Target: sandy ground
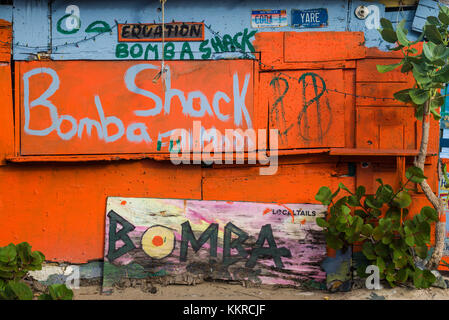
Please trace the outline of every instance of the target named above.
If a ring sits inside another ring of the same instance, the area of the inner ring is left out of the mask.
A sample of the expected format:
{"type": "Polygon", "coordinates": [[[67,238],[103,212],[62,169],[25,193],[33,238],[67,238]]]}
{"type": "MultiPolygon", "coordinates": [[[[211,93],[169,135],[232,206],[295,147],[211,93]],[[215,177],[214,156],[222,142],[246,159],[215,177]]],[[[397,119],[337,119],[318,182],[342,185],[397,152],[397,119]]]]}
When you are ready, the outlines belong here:
{"type": "Polygon", "coordinates": [[[156,285],[146,292],[139,288],[130,287],[123,289],[115,289],[111,295],[101,295],[101,285],[94,285],[82,286],[78,289],[74,289],[74,300],[108,300],[112,299],[119,300],[260,300],[375,300],[449,300],[449,289],[432,288],[419,290],[405,287],[399,287],[392,289],[371,290],[363,289],[357,289],[350,292],[332,293],[325,291],[318,290],[314,291],[302,291],[297,289],[285,288],[247,288],[237,284],[233,284],[210,282],[206,282],[192,286],[180,285],[170,285],[166,286],[156,285]]]}

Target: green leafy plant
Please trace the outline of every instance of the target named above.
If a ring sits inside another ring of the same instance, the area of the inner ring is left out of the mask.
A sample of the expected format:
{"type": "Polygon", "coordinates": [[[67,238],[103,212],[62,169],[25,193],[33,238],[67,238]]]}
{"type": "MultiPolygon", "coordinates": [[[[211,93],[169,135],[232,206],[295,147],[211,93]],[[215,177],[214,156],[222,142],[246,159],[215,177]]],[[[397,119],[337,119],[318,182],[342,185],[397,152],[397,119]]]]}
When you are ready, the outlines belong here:
{"type": "Polygon", "coordinates": [[[54,284],[48,287],[48,293],[43,294],[39,296],[39,300],[72,300],[73,296],[73,291],[65,286],[64,284],[54,284]]]}
{"type": "MultiPolygon", "coordinates": [[[[15,245],[11,243],[4,247],[0,247],[0,300],[29,300],[33,299],[33,293],[31,289],[23,280],[27,275],[29,271],[42,270],[42,264],[45,260],[45,256],[40,251],[32,251],[30,246],[26,241],[15,245]]],[[[49,295],[40,295],[44,300],[49,296],[51,299],[58,300],[68,297],[72,298],[73,294],[72,290],[63,285],[53,285],[49,287],[49,295]]]]}
{"type": "Polygon", "coordinates": [[[407,184],[412,183],[419,183],[426,178],[420,168],[410,167],[406,172],[407,182],[396,191],[389,185],[378,179],[379,187],[374,195],[366,194],[366,189],[362,186],[357,187],[355,192],[351,192],[346,186],[340,183],[338,188],[334,193],[327,187],[321,187],[316,195],[315,199],[325,205],[329,206],[327,219],[317,218],[317,224],[324,229],[327,245],[331,248],[344,251],[350,246],[357,242],[363,242],[362,251],[367,260],[366,264],[360,266],[357,271],[358,275],[364,277],[367,265],[373,264],[378,266],[381,279],[385,279],[393,287],[412,278],[416,288],[427,288],[436,280],[431,271],[418,268],[415,263],[415,257],[426,259],[430,242],[431,223],[438,221],[438,214],[434,208],[426,206],[411,219],[406,219],[409,214],[408,208],[412,201],[407,184]],[[342,189],[348,194],[335,200],[342,189]]]}
{"type": "MultiPolygon", "coordinates": [[[[396,45],[390,51],[400,51],[403,57],[399,63],[388,65],[378,65],[377,70],[382,73],[391,71],[400,67],[401,73],[411,73],[414,80],[413,86],[399,91],[393,95],[396,100],[413,105],[415,109],[415,117],[422,122],[422,136],[418,155],[415,161],[415,166],[423,170],[426,157],[429,138],[430,121],[427,120],[431,117],[438,121],[441,117],[439,110],[444,102],[444,97],[440,92],[449,81],[449,30],[449,8],[445,6],[439,6],[438,17],[432,16],[427,17],[423,30],[417,40],[411,42],[407,37],[407,31],[405,27],[405,20],[398,23],[395,30],[391,21],[383,18],[380,21],[382,27],[379,31],[383,39],[388,42],[396,45]],[[416,45],[422,44],[422,52],[418,51],[416,45]]],[[[445,234],[445,223],[437,220],[435,230],[435,247],[426,267],[430,269],[436,269],[439,265],[443,254],[445,234]]],[[[440,217],[445,214],[443,201],[434,193],[425,178],[419,183],[422,190],[440,217]]]]}

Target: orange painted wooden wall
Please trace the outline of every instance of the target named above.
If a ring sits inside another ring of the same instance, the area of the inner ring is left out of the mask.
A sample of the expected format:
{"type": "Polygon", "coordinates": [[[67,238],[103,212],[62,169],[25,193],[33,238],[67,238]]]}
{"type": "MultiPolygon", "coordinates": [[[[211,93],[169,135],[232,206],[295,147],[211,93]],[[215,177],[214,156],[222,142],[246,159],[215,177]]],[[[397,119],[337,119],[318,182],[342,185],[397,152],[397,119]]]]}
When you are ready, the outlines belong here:
{"type": "MultiPolygon", "coordinates": [[[[279,160],[279,170],[274,176],[261,176],[256,165],[225,165],[206,167],[195,165],[174,166],[168,161],[159,161],[152,159],[124,160],[70,161],[49,156],[34,162],[21,156],[14,127],[14,98],[19,92],[12,92],[12,70],[8,48],[0,48],[0,89],[1,93],[0,132],[0,246],[13,242],[28,241],[34,248],[44,252],[48,260],[81,263],[103,257],[106,196],[171,198],[292,203],[316,203],[314,196],[321,185],[326,185],[335,189],[340,181],[350,188],[363,183],[370,192],[375,189],[375,179],[380,178],[396,187],[404,173],[404,168],[411,163],[419,143],[419,125],[412,116],[412,107],[389,101],[358,98],[353,95],[365,95],[387,97],[408,84],[397,72],[379,76],[374,65],[394,62],[399,57],[363,47],[363,33],[352,32],[282,33],[258,33],[254,45],[259,52],[261,64],[257,67],[254,95],[257,128],[279,127],[284,129],[280,138],[280,147],[284,150],[279,160]],[[348,94],[325,92],[319,106],[312,104],[307,110],[307,122],[298,120],[303,106],[321,90],[323,85],[348,94]],[[287,85],[289,89],[284,96],[282,113],[279,99],[287,85]],[[300,77],[318,85],[304,87],[300,77]]],[[[428,157],[426,173],[431,179],[431,185],[436,188],[436,156],[428,157]]],[[[438,125],[433,123],[430,150],[436,154],[438,145],[438,125]]],[[[2,21],[0,25],[0,41],[10,37],[10,25],[2,21]]],[[[424,195],[417,193],[415,207],[425,203],[424,195]]]]}

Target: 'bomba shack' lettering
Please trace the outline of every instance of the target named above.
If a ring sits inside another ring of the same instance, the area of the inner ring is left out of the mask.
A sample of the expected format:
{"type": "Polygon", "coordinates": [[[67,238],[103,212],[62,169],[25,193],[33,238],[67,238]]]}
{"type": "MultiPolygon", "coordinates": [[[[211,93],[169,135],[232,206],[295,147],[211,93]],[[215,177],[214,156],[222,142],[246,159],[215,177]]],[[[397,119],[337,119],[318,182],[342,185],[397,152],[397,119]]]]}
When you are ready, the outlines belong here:
{"type": "MultiPolygon", "coordinates": [[[[90,137],[94,127],[99,139],[107,143],[116,141],[124,137],[130,142],[152,143],[147,124],[143,122],[133,122],[129,124],[124,123],[117,115],[107,115],[100,95],[94,95],[93,100],[98,115],[97,119],[86,118],[76,119],[70,114],[59,115],[58,107],[51,101],[51,97],[60,87],[61,82],[57,72],[53,69],[43,67],[30,70],[23,75],[23,83],[24,97],[23,103],[24,121],[23,128],[25,134],[36,136],[46,136],[55,131],[61,140],[71,140],[76,136],[81,140],[85,132],[90,137]],[[37,98],[30,101],[30,93],[31,79],[38,74],[48,74],[51,78],[51,82],[48,88],[37,98]],[[32,119],[31,109],[38,106],[46,108],[49,114],[51,123],[46,129],[34,129],[39,123],[40,118],[32,119]],[[68,122],[69,126],[61,124],[68,122]],[[32,125],[34,119],[36,124],[32,125]]],[[[147,70],[160,70],[160,66],[147,63],[142,63],[131,66],[127,69],[124,76],[124,82],[128,91],[147,98],[149,102],[137,110],[133,110],[134,115],[141,118],[158,116],[162,114],[167,115],[171,113],[171,103],[173,99],[179,100],[182,107],[182,114],[187,117],[198,118],[208,115],[216,118],[222,122],[227,122],[230,118],[231,114],[223,114],[220,105],[224,103],[233,103],[233,119],[235,127],[242,127],[245,121],[248,128],[252,128],[252,121],[245,103],[251,76],[248,72],[244,77],[243,84],[237,72],[232,75],[232,94],[217,90],[210,101],[200,90],[186,92],[171,87],[171,75],[169,66],[166,66],[164,96],[161,97],[150,91],[137,86],[135,80],[138,74],[147,70]]]]}

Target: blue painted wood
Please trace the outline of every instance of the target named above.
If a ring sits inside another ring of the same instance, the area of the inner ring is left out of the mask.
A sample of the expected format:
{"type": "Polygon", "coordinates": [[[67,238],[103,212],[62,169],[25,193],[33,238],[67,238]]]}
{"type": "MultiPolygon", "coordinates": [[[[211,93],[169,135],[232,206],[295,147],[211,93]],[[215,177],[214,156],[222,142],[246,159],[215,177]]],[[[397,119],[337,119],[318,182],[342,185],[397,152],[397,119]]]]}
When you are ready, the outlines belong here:
{"type": "Polygon", "coordinates": [[[429,0],[420,0],[417,8],[415,16],[413,21],[412,30],[419,32],[421,32],[425,23],[427,17],[430,16],[438,16],[438,3],[437,1],[429,0]]]}
{"type": "MultiPolygon", "coordinates": [[[[159,9],[160,5],[159,1],[146,1],[136,0],[103,2],[99,0],[74,2],[70,0],[54,0],[51,4],[51,29],[48,20],[49,8],[47,0],[16,0],[14,6],[13,14],[14,26],[14,60],[28,60],[31,54],[46,50],[51,41],[52,47],[51,58],[55,60],[115,60],[126,59],[145,60],[160,59],[162,55],[162,47],[160,42],[148,43],[119,43],[115,22],[144,23],[162,23],[162,15],[159,9]],[[66,13],[67,6],[75,4],[79,6],[81,26],[78,31],[68,34],[58,32],[58,21],[61,29],[66,28],[66,20],[62,19],[66,13]],[[99,27],[110,26],[113,31],[98,35],[99,27]],[[86,30],[94,21],[102,21],[91,27],[93,33],[86,30]],[[41,48],[29,48],[25,46],[40,46],[41,48]],[[97,35],[95,41],[89,39],[97,35]]],[[[354,12],[358,5],[375,6],[379,9],[380,17],[386,17],[392,20],[396,19],[396,12],[385,13],[384,5],[372,2],[353,0],[317,1],[271,0],[262,2],[255,0],[238,1],[234,0],[223,0],[211,6],[209,0],[198,0],[189,2],[181,0],[171,0],[166,2],[165,21],[204,22],[232,44],[234,38],[247,52],[251,49],[254,38],[254,33],[288,31],[298,32],[311,31],[363,31],[365,35],[365,46],[370,47],[378,47],[382,50],[387,50],[389,45],[383,41],[375,28],[368,28],[365,20],[360,20],[355,17],[354,12]],[[290,26],[292,9],[305,10],[315,8],[327,8],[329,17],[327,27],[312,29],[297,29],[290,26]],[[252,29],[251,24],[251,11],[263,9],[287,9],[289,25],[285,27],[252,29]]],[[[167,55],[166,59],[209,59],[217,59],[233,57],[242,57],[241,53],[224,51],[232,51],[232,46],[225,44],[223,49],[221,43],[216,41],[215,37],[206,27],[205,42],[175,42],[166,46],[173,46],[174,56],[167,55]],[[192,55],[189,54],[188,49],[192,50],[192,55]]],[[[407,19],[406,27],[410,28],[415,15],[413,10],[399,13],[407,19]]],[[[416,39],[417,33],[409,31],[410,40],[416,39]]]]}
{"type": "Polygon", "coordinates": [[[26,60],[30,57],[30,53],[36,53],[40,51],[46,51],[50,42],[49,4],[47,0],[15,0],[12,13],[13,15],[13,58],[16,60],[26,60]],[[16,42],[23,44],[23,46],[17,46],[16,42]],[[39,47],[37,48],[27,48],[26,45],[30,47],[39,47]]]}
{"type": "Polygon", "coordinates": [[[0,19],[5,20],[9,22],[12,22],[12,5],[0,5],[0,19]]]}
{"type": "MultiPolygon", "coordinates": [[[[129,0],[125,2],[83,1],[77,3],[80,9],[81,28],[78,32],[66,35],[57,31],[57,21],[65,15],[66,6],[76,3],[70,0],[54,0],[52,4],[52,44],[57,47],[53,50],[52,59],[58,60],[77,59],[87,59],[100,60],[121,59],[116,57],[116,48],[118,44],[116,28],[112,30],[112,34],[107,33],[97,37],[95,41],[91,40],[78,44],[78,47],[70,44],[96,34],[85,32],[86,27],[93,22],[99,20],[108,23],[111,27],[115,25],[115,21],[122,22],[161,23],[161,12],[157,10],[160,5],[158,1],[129,0]]],[[[241,1],[231,0],[223,0],[210,5],[210,1],[200,0],[188,2],[179,0],[171,0],[166,3],[165,21],[179,21],[190,22],[203,20],[222,35],[236,36],[240,42],[244,33],[249,34],[253,31],[260,32],[287,31],[304,32],[308,29],[297,29],[290,26],[278,28],[251,28],[251,11],[263,9],[286,9],[289,18],[291,9],[327,8],[329,15],[328,27],[318,29],[321,31],[345,31],[347,27],[347,0],[326,1],[322,0],[312,1],[279,1],[273,0],[261,2],[254,0],[241,1]]],[[[205,38],[209,42],[203,47],[211,49],[212,53],[207,59],[216,59],[228,56],[241,56],[241,54],[216,54],[210,40],[215,37],[206,29],[205,38]]],[[[195,59],[201,59],[208,55],[200,51],[200,42],[188,42],[195,59]]],[[[174,43],[175,58],[180,60],[183,42],[174,43]]],[[[28,55],[21,48],[15,47],[15,59],[24,59],[28,55]]],[[[21,35],[25,35],[29,29],[22,24],[14,31],[21,35]]],[[[151,43],[151,45],[157,44],[158,55],[160,59],[162,50],[160,43],[151,43]]],[[[135,58],[129,55],[125,59],[144,60],[144,54],[135,58]]],[[[148,49],[148,59],[154,59],[156,55],[148,49]]],[[[143,51],[147,49],[149,43],[142,43],[143,51]]],[[[134,48],[136,54],[139,50],[139,43],[134,48]]],[[[21,42],[27,42],[27,38],[21,36],[21,42]]],[[[128,49],[136,43],[128,43],[128,49]]],[[[255,41],[253,36],[250,41],[255,41]]],[[[185,60],[189,55],[184,55],[185,60]]],[[[249,46],[245,46],[247,51],[249,46]]]]}
{"type": "Polygon", "coordinates": [[[349,15],[349,25],[348,30],[353,31],[363,31],[365,35],[365,46],[370,47],[376,47],[383,51],[388,51],[389,48],[394,47],[394,45],[384,41],[376,28],[368,28],[367,22],[370,16],[365,20],[361,20],[356,17],[354,13],[357,7],[363,5],[371,9],[374,6],[378,7],[379,19],[383,17],[393,22],[394,26],[402,20],[405,20],[405,27],[408,31],[408,38],[414,42],[420,34],[411,30],[413,19],[415,15],[415,10],[411,10],[396,12],[397,11],[389,12],[385,12],[385,6],[381,4],[377,3],[356,0],[351,3],[349,15]]]}

